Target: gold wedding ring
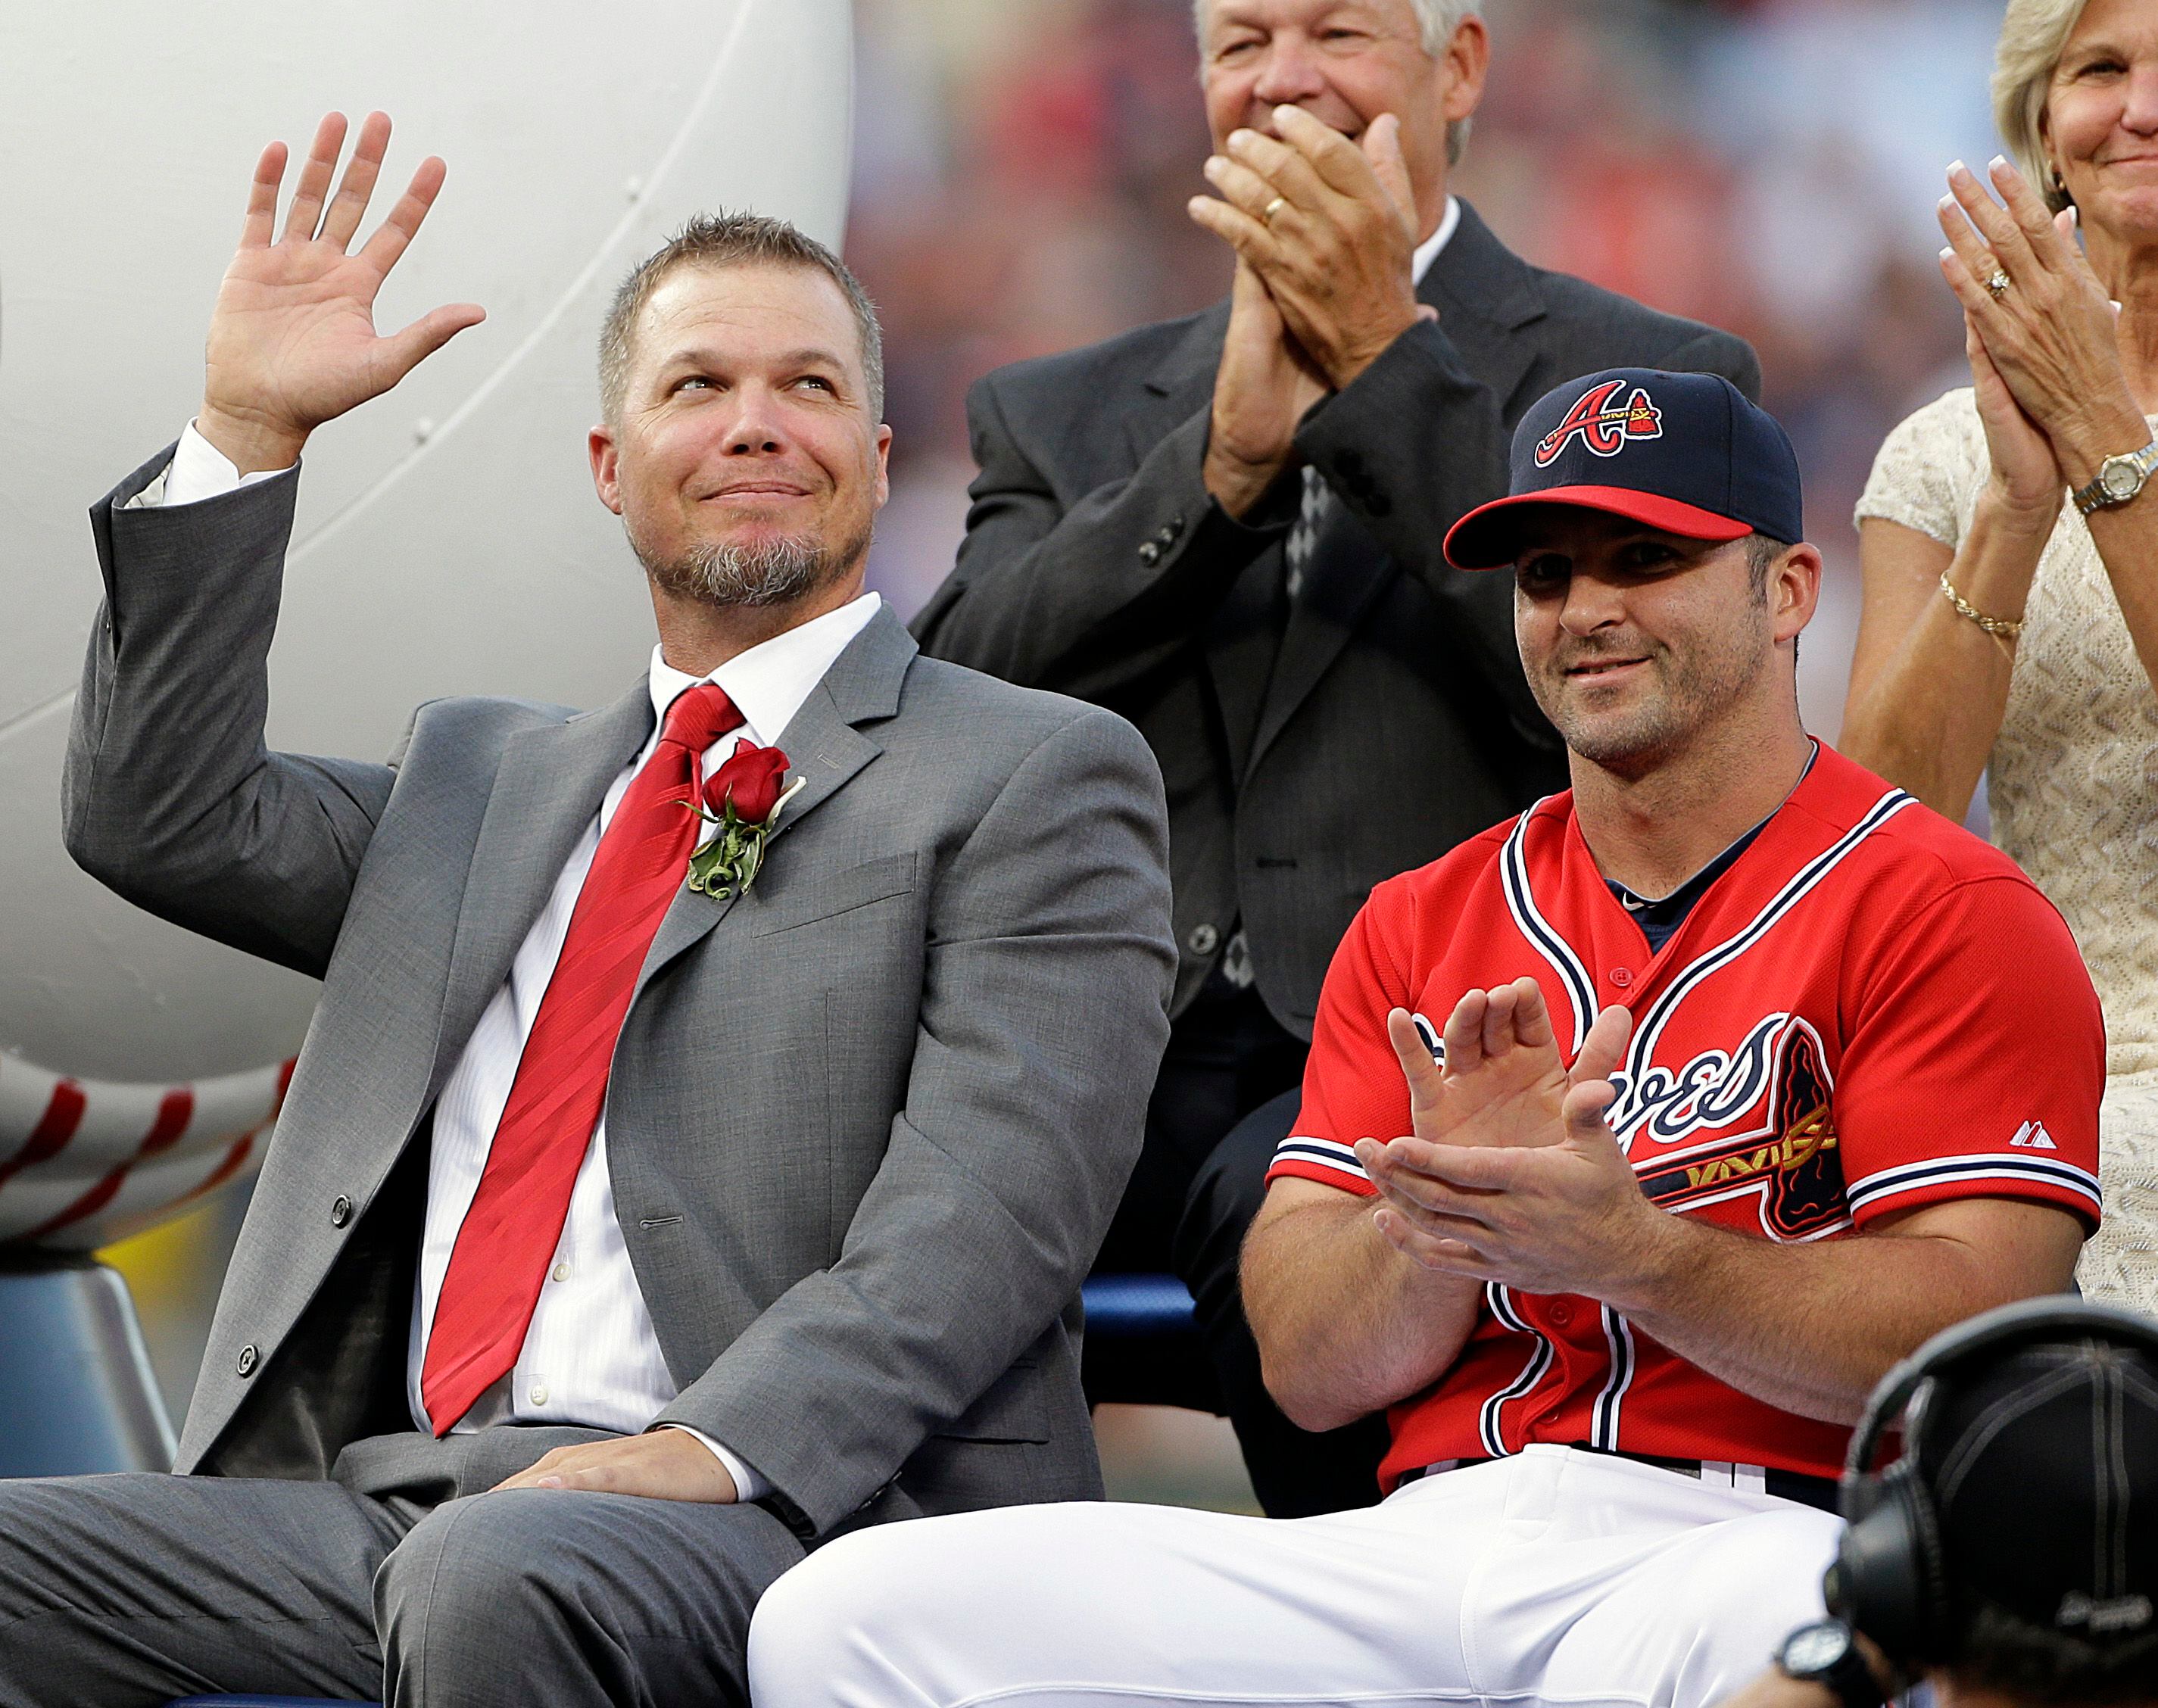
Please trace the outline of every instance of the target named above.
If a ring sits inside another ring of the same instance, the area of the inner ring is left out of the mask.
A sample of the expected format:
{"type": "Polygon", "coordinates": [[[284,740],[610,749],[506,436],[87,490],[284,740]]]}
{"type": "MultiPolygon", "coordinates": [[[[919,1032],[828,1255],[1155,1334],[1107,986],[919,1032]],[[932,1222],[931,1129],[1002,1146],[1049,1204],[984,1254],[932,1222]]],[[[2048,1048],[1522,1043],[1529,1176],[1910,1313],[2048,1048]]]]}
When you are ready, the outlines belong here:
{"type": "Polygon", "coordinates": [[[1286,198],[1277,194],[1266,205],[1262,211],[1262,222],[1270,226],[1273,218],[1279,209],[1286,204],[1286,198]]]}
{"type": "Polygon", "coordinates": [[[1985,287],[1996,302],[2003,299],[2010,288],[2012,281],[2005,271],[1996,267],[1993,273],[1983,281],[1985,287]]]}

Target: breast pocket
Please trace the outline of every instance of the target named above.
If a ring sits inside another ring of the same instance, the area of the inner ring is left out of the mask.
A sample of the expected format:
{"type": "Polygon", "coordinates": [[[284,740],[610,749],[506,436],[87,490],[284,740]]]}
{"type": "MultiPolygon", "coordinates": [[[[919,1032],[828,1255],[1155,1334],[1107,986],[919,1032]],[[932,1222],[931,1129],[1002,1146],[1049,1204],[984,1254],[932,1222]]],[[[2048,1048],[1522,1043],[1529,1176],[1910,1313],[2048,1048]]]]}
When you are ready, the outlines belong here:
{"type": "MultiPolygon", "coordinates": [[[[785,933],[914,891],[917,855],[911,850],[869,861],[845,869],[829,879],[819,879],[772,901],[770,912],[760,916],[750,935],[760,938],[785,933]]],[[[785,858],[783,844],[772,851],[775,860],[785,858]]]]}

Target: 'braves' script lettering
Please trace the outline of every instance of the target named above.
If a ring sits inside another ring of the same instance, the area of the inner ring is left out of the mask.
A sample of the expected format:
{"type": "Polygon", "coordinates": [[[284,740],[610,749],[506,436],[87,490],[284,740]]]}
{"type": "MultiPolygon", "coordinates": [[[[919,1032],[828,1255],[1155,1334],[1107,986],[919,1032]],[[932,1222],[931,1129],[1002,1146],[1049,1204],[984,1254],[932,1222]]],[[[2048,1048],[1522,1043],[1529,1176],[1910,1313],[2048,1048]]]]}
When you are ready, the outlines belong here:
{"type": "Polygon", "coordinates": [[[1761,1019],[1732,1051],[1708,1049],[1675,1071],[1658,1063],[1625,1070],[1612,1076],[1619,1093],[1607,1120],[1624,1148],[1629,1149],[1636,1137],[1644,1134],[1657,1143],[1676,1144],[1695,1133],[1726,1127],[1755,1107],[1768,1088],[1777,1037],[1793,1016],[1780,1011],[1761,1019]]]}

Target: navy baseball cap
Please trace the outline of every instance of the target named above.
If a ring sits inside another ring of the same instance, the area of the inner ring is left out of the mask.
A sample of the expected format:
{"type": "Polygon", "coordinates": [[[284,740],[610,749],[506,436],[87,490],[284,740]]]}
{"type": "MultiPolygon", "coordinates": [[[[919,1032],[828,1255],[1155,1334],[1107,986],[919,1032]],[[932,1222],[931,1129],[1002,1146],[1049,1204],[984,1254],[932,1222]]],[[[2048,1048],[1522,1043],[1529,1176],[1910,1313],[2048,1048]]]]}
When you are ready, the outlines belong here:
{"type": "Polygon", "coordinates": [[[1516,558],[1520,506],[1559,503],[1611,513],[1683,538],[1727,542],[1757,532],[1789,544],[1804,539],[1801,482],[1795,452],[1780,425],[1721,375],[1613,368],[1566,384],[1545,395],[1523,417],[1513,438],[1509,495],[1470,511],[1446,535],[1444,555],[1458,569],[1479,570],[1511,565],[1516,558]]]}

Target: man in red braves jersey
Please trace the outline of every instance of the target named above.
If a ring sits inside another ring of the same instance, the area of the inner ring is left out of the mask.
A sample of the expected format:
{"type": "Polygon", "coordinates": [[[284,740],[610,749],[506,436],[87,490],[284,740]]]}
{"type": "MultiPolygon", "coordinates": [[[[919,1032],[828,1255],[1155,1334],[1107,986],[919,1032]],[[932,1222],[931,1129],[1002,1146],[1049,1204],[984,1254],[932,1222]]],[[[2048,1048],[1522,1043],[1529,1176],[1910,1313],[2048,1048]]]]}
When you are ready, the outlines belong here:
{"type": "Polygon", "coordinates": [[[2003,1301],[2063,1287],[2099,1207],[2094,1163],[2104,1031],[2067,929],[2011,862],[1807,736],[1795,701],[1794,648],[1818,596],[1820,556],[1802,544],[1796,458],[1776,423],[1714,377],[1615,370],[1562,387],[1531,410],[1515,436],[1511,496],[1464,518],[1447,542],[1457,565],[1514,569],[1517,635],[1531,685],[1567,742],[1575,788],[1375,892],[1337,953],[1322,998],[1302,1112],[1245,1253],[1246,1301],[1275,1396],[1307,1428],[1387,1409],[1393,1437],[1379,1507],[1283,1524],[1144,1508],[1020,1509],[849,1536],[781,1580],[751,1634],[751,1687],[765,1708],[836,1700],[1345,1700],[1392,1696],[1695,1706],[1727,1694],[1819,1602],[1847,1429],[1883,1370],[1939,1328],[2003,1301]]]}

